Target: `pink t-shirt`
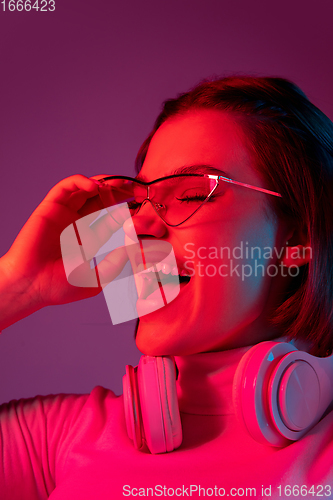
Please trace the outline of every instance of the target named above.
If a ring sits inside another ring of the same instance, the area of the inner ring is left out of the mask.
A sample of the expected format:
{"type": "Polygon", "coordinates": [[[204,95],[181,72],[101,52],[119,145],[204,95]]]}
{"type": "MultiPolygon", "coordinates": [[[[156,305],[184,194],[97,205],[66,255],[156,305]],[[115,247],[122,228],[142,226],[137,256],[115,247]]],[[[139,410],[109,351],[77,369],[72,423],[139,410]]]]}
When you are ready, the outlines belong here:
{"type": "Polygon", "coordinates": [[[254,441],[236,418],[231,397],[233,376],[244,349],[236,349],[220,353],[199,354],[175,359],[180,372],[177,384],[183,431],[183,443],[179,449],[170,453],[154,455],[136,450],[127,436],[122,397],[117,397],[109,390],[97,386],[89,395],[72,395],[40,396],[30,399],[11,402],[2,406],[0,412],[0,448],[1,458],[0,481],[0,500],[29,500],[49,498],[53,500],[89,500],[120,499],[137,497],[224,498],[333,498],[333,412],[329,413],[302,439],[283,448],[265,446],[254,441]]]}

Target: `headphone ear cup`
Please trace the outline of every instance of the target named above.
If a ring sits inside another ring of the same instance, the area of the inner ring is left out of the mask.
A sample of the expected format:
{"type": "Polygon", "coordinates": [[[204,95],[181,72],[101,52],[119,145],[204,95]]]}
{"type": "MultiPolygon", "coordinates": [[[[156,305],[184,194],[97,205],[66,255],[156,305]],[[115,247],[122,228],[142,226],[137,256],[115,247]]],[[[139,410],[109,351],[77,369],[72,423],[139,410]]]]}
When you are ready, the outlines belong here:
{"type": "Polygon", "coordinates": [[[267,396],[271,376],[278,360],[297,349],[289,344],[267,341],[256,345],[249,350],[242,358],[236,370],[233,385],[233,400],[236,413],[239,419],[245,426],[250,435],[257,441],[263,444],[279,447],[285,446],[288,441],[279,431],[276,427],[272,419],[267,396]]]}
{"type": "Polygon", "coordinates": [[[182,428],[179,409],[176,384],[176,367],[173,359],[169,357],[161,357],[156,358],[158,371],[159,383],[164,427],[166,444],[166,451],[172,451],[180,446],[182,442],[182,428]]]}
{"type": "Polygon", "coordinates": [[[235,373],[233,391],[233,397],[236,413],[254,439],[261,443],[279,447],[284,446],[290,441],[298,440],[318,422],[332,401],[333,397],[333,357],[323,358],[318,358],[305,352],[299,351],[289,343],[263,342],[250,349],[242,358],[235,373]]]}
{"type": "Polygon", "coordinates": [[[143,431],[139,398],[139,394],[137,380],[137,367],[134,368],[127,364],[125,374],[123,377],[123,392],[125,416],[126,426],[128,435],[133,441],[135,449],[140,449],[144,446],[143,431]]]}
{"type": "MultiPolygon", "coordinates": [[[[136,383],[127,384],[129,379],[125,374],[126,379],[124,386],[124,401],[127,406],[127,411],[125,405],[125,415],[129,437],[133,440],[135,446],[140,448],[143,446],[137,446],[141,432],[142,441],[145,441],[151,453],[163,453],[179,447],[182,441],[182,430],[177,397],[175,364],[171,357],[160,357],[142,356],[135,374],[136,383]],[[132,396],[125,399],[125,393],[130,385],[132,389],[132,396]],[[140,434],[136,427],[136,423],[140,428],[140,434]],[[134,392],[137,387],[137,393],[134,392]]],[[[127,371],[131,375],[131,370],[127,371]]]]}
{"type": "Polygon", "coordinates": [[[306,433],[320,420],[332,401],[333,397],[333,357],[319,358],[302,351],[294,351],[278,361],[273,372],[268,394],[271,415],[276,427],[282,435],[291,440],[298,440],[306,433]]]}

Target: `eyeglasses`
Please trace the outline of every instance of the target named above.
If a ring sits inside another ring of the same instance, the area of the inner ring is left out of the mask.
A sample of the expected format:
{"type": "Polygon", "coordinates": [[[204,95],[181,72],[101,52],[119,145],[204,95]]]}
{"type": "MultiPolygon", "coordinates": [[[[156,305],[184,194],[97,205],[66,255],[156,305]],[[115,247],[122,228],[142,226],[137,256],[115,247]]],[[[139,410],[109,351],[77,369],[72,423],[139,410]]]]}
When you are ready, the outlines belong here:
{"type": "Polygon", "coordinates": [[[174,227],[181,225],[195,214],[206,202],[213,202],[224,194],[225,183],[233,184],[275,196],[282,197],[279,193],[233,180],[227,177],[208,174],[179,174],[160,178],[150,182],[145,182],[126,176],[111,176],[98,180],[102,184],[99,189],[100,196],[105,208],[127,202],[131,216],[138,214],[141,208],[146,202],[150,202],[157,215],[169,226],[174,227]]]}

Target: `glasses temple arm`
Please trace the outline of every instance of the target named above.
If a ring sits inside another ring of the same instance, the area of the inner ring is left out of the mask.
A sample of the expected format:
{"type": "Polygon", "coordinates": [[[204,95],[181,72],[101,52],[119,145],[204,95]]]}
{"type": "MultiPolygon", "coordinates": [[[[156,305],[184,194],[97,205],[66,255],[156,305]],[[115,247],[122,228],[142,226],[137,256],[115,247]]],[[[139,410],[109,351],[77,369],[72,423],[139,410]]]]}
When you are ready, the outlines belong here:
{"type": "MultiPolygon", "coordinates": [[[[226,182],[245,187],[254,190],[268,194],[274,195],[275,196],[282,197],[282,195],[276,192],[262,188],[256,187],[255,186],[244,183],[237,181],[231,179],[223,176],[217,176],[218,179],[226,182]]],[[[216,176],[210,176],[208,177],[216,178],[216,176]]]]}

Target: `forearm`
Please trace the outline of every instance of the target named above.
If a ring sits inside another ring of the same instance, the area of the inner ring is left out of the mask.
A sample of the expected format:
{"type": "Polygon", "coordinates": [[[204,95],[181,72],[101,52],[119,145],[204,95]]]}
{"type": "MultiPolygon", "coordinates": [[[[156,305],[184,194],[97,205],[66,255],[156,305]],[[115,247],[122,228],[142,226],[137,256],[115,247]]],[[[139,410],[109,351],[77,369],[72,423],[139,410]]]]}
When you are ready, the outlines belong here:
{"type": "Polygon", "coordinates": [[[7,255],[5,255],[0,260],[0,331],[43,307],[42,306],[38,299],[38,294],[34,288],[34,284],[23,278],[17,275],[14,268],[12,268],[7,255]]]}

